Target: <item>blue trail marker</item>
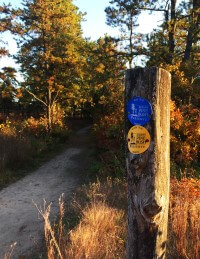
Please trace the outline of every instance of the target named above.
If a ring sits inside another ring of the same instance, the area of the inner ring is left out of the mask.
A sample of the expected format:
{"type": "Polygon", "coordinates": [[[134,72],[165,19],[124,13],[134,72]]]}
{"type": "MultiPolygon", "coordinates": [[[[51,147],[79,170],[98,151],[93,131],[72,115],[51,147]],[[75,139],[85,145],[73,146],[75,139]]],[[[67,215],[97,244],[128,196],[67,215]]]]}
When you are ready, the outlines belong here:
{"type": "Polygon", "coordinates": [[[149,122],[149,121],[151,118],[152,112],[152,108],[150,103],[145,98],[139,97],[135,97],[129,101],[127,105],[128,118],[130,122],[134,125],[140,125],[142,126],[149,122]]]}

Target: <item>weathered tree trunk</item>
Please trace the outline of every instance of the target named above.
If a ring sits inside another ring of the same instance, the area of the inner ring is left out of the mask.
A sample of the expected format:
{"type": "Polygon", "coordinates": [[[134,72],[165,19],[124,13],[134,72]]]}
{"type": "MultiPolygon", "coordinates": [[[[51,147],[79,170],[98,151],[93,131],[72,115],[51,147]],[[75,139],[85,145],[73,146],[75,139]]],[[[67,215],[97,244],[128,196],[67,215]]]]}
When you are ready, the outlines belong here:
{"type": "Polygon", "coordinates": [[[165,258],[167,233],[169,197],[170,163],[169,153],[170,123],[170,106],[171,76],[166,70],[154,68],[141,68],[131,69],[126,71],[125,106],[129,100],[135,96],[143,97],[149,101],[152,106],[153,114],[151,120],[144,126],[149,132],[151,136],[151,142],[148,150],[141,154],[131,154],[128,149],[127,139],[128,131],[132,126],[127,117],[127,112],[125,109],[125,125],[126,147],[126,160],[128,184],[128,225],[127,248],[127,259],[140,259],[165,258]]]}

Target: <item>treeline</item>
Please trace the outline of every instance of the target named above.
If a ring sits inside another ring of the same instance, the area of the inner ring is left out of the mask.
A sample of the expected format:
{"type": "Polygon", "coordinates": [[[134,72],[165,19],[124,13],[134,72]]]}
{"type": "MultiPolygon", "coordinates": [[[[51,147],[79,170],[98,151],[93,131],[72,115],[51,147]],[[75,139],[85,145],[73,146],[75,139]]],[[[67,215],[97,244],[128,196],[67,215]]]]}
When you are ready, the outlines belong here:
{"type": "MultiPolygon", "coordinates": [[[[74,4],[72,0],[24,0],[21,8],[15,9],[9,5],[0,6],[0,32],[10,31],[15,36],[18,46],[18,53],[13,57],[20,66],[20,72],[23,79],[22,83],[17,81],[15,68],[4,67],[0,72],[0,112],[8,113],[18,107],[32,116],[46,117],[47,123],[47,129],[50,133],[53,129],[56,113],[61,112],[67,116],[79,116],[92,118],[96,124],[96,130],[103,145],[111,145],[112,140],[121,140],[123,136],[123,73],[126,67],[133,68],[135,64],[135,59],[141,57],[145,66],[160,66],[172,73],[171,136],[171,156],[176,165],[187,165],[199,162],[199,147],[200,141],[199,124],[199,103],[200,96],[199,92],[200,78],[200,2],[196,0],[181,1],[171,0],[160,1],[150,0],[143,1],[131,0],[110,0],[110,5],[105,9],[108,25],[120,28],[121,35],[117,38],[106,36],[96,41],[92,41],[83,37],[81,26],[84,16],[74,4]],[[137,21],[140,15],[145,12],[162,13],[163,18],[160,27],[149,34],[136,33],[137,21]]],[[[8,50],[1,47],[0,56],[8,55],[8,50]]]]}

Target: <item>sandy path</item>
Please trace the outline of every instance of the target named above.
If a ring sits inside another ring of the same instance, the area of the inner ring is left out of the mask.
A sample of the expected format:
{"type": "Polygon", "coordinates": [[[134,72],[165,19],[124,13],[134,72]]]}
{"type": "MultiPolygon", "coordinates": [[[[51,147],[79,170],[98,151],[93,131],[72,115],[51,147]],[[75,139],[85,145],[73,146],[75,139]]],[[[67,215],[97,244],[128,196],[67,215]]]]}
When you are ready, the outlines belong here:
{"type": "Polygon", "coordinates": [[[43,198],[48,202],[52,202],[52,214],[56,215],[58,211],[58,198],[64,192],[65,200],[69,198],[74,188],[78,186],[85,171],[89,164],[92,151],[92,146],[88,127],[84,129],[78,132],[70,141],[70,145],[64,152],[42,166],[36,171],[17,182],[0,191],[0,259],[3,258],[4,253],[9,250],[10,243],[17,242],[17,245],[14,251],[14,256],[11,258],[17,258],[21,255],[29,253],[35,244],[39,243],[43,235],[43,222],[32,201],[34,201],[38,206],[43,205],[43,198]]]}

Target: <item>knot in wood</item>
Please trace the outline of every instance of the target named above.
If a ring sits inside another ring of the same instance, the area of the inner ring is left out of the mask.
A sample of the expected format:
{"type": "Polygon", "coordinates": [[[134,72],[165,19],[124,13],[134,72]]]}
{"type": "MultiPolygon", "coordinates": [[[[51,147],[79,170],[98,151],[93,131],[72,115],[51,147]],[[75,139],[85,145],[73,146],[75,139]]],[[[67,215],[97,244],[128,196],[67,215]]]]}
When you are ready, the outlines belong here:
{"type": "Polygon", "coordinates": [[[157,204],[155,200],[151,203],[146,205],[143,209],[144,212],[148,218],[152,218],[156,216],[160,211],[161,213],[162,207],[157,204]]]}
{"type": "Polygon", "coordinates": [[[155,199],[153,200],[149,200],[148,203],[147,203],[142,206],[142,204],[140,204],[140,211],[144,219],[149,223],[154,225],[158,225],[162,219],[162,216],[164,212],[164,208],[160,205],[158,203],[155,199]]]}

